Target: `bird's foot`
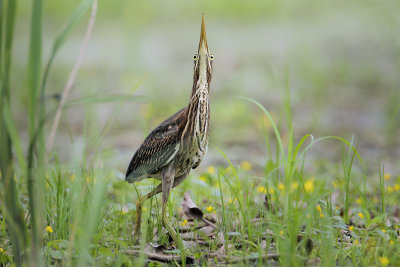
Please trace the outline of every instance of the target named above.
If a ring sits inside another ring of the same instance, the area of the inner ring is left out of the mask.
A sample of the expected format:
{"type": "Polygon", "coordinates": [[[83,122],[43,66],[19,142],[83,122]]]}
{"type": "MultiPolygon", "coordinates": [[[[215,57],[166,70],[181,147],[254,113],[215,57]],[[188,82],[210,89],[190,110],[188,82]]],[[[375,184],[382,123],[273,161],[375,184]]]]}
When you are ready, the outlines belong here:
{"type": "Polygon", "coordinates": [[[164,220],[164,225],[167,230],[168,234],[170,237],[170,241],[172,241],[174,245],[173,246],[181,251],[182,255],[188,256],[192,252],[187,248],[186,243],[186,242],[180,238],[175,230],[172,226],[168,221],[166,223],[164,220]]]}

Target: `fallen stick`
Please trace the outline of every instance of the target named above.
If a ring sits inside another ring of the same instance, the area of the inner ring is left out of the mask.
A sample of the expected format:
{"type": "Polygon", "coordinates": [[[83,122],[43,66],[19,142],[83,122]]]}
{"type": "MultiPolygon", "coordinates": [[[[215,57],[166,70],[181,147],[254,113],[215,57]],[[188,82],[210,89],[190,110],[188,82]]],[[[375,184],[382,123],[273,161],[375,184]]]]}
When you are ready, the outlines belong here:
{"type": "Polygon", "coordinates": [[[224,255],[222,255],[218,256],[218,259],[221,260],[225,260],[226,263],[235,263],[253,260],[257,260],[261,259],[266,260],[271,259],[275,260],[279,260],[280,254],[278,253],[269,253],[267,254],[266,254],[258,256],[253,256],[235,257],[228,257],[224,255]]]}
{"type": "MultiPolygon", "coordinates": [[[[144,255],[147,259],[154,260],[162,262],[169,262],[176,261],[179,263],[183,262],[182,261],[182,256],[180,255],[168,255],[155,253],[137,250],[122,250],[119,252],[123,253],[136,256],[144,255]]],[[[186,256],[185,259],[186,259],[186,263],[192,263],[196,260],[191,256],[186,256]]]]}
{"type": "Polygon", "coordinates": [[[208,225],[214,228],[215,229],[219,228],[214,224],[203,217],[202,216],[201,220],[208,225]]]}

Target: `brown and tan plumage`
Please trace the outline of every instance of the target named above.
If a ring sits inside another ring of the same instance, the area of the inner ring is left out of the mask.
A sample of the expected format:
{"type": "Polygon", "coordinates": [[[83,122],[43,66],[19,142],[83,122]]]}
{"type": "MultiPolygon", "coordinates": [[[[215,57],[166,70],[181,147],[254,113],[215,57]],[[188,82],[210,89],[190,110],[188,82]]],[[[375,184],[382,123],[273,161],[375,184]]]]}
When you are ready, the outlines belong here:
{"type": "Polygon", "coordinates": [[[204,19],[204,16],[202,19],[200,39],[197,53],[194,56],[194,76],[191,97],[188,105],[157,126],[147,137],[134,155],[129,165],[126,175],[126,180],[131,183],[150,177],[161,180],[161,184],[152,191],[143,197],[139,197],[136,208],[137,213],[134,234],[135,242],[140,236],[141,208],[143,202],[147,199],[161,192],[162,192],[162,217],[163,223],[166,228],[175,242],[180,243],[176,232],[168,220],[166,213],[166,206],[171,188],[177,186],[186,178],[190,171],[198,166],[207,152],[210,115],[209,100],[209,88],[213,71],[212,63],[213,57],[208,48],[204,19]]]}

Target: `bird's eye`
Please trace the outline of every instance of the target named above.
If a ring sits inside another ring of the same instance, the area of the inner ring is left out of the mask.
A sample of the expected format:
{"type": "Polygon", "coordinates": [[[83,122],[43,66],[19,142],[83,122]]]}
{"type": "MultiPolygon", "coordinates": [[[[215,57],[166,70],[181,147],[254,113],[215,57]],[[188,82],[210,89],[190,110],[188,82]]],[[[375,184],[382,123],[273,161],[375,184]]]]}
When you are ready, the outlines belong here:
{"type": "Polygon", "coordinates": [[[196,60],[198,59],[198,55],[196,54],[194,54],[193,59],[196,60]]]}
{"type": "Polygon", "coordinates": [[[210,56],[210,60],[214,60],[214,57],[211,53],[210,56]]]}

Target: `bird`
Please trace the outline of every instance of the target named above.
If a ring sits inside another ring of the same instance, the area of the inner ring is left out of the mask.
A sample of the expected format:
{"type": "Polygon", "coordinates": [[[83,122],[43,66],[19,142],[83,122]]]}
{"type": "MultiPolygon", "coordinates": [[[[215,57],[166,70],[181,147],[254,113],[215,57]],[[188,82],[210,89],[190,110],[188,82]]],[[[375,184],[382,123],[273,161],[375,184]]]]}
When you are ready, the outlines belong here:
{"type": "Polygon", "coordinates": [[[213,73],[213,63],[214,57],[208,47],[204,16],[203,14],[201,25],[200,38],[197,52],[193,55],[194,66],[193,83],[189,104],[164,121],[153,130],[149,134],[134,154],[127,169],[125,180],[130,183],[134,183],[147,178],[154,178],[162,181],[155,189],[143,196],[139,196],[136,205],[136,217],[133,235],[134,243],[140,239],[141,216],[142,208],[143,203],[148,199],[162,192],[162,223],[176,244],[182,244],[174,228],[168,218],[166,213],[166,209],[171,189],[177,186],[185,180],[192,169],[196,169],[199,165],[206,154],[208,148],[208,144],[210,124],[210,85],[213,73]]]}

